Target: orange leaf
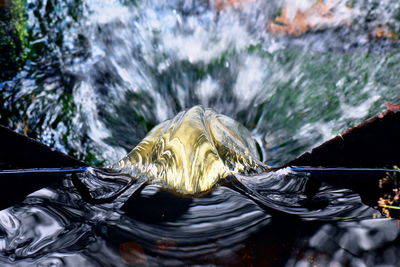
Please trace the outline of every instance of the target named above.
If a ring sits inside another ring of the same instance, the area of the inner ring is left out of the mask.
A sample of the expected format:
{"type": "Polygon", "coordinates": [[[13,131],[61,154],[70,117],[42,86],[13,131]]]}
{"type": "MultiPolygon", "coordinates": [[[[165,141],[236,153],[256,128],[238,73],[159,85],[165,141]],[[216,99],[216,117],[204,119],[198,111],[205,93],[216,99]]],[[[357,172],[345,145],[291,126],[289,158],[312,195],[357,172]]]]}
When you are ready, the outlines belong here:
{"type": "Polygon", "coordinates": [[[120,254],[125,264],[141,264],[146,262],[147,260],[143,249],[138,243],[134,242],[127,242],[119,245],[120,254]]]}

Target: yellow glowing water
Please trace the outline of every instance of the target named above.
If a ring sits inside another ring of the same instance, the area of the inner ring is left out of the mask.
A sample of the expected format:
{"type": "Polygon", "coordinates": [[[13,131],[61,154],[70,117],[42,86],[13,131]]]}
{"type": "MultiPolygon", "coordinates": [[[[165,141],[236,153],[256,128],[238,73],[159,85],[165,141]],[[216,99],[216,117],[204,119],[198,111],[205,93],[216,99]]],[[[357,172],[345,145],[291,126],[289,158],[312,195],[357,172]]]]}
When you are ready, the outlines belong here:
{"type": "Polygon", "coordinates": [[[146,174],[150,183],[155,183],[184,194],[197,194],[209,190],[221,179],[233,174],[251,172],[265,167],[258,158],[254,141],[247,129],[229,117],[216,113],[210,109],[206,109],[200,106],[196,106],[187,111],[181,112],[174,118],[158,125],[125,157],[112,167],[125,171],[134,170],[146,174]]]}

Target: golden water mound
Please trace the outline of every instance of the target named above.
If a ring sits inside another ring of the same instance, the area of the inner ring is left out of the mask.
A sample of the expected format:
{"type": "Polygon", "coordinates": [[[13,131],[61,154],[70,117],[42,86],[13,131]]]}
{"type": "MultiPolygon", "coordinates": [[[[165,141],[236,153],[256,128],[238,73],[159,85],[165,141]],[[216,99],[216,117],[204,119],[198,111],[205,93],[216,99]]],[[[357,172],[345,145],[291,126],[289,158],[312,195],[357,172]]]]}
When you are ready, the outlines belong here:
{"type": "Polygon", "coordinates": [[[252,172],[265,166],[258,160],[255,144],[248,130],[229,117],[216,113],[210,109],[197,106],[187,111],[181,112],[174,118],[164,122],[157,126],[125,157],[117,163],[114,167],[126,172],[133,171],[146,174],[150,182],[157,184],[184,194],[197,194],[209,190],[221,179],[233,174],[252,172]]]}

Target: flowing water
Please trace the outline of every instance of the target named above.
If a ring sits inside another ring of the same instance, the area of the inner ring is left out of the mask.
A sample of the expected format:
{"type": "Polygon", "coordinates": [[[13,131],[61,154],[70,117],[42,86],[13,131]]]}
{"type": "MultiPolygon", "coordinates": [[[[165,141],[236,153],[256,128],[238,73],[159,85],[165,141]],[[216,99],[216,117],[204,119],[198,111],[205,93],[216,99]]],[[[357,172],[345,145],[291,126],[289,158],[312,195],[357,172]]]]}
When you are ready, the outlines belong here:
{"type": "MultiPolygon", "coordinates": [[[[324,265],[329,263],[356,265],[360,262],[368,264],[395,263],[396,258],[398,231],[395,220],[373,219],[377,212],[362,203],[359,196],[349,190],[336,188],[326,185],[321,187],[315,198],[330,201],[312,210],[297,205],[305,199],[304,188],[308,178],[306,174],[297,174],[284,170],[255,177],[241,177],[241,181],[259,190],[259,194],[280,205],[271,205],[266,209],[231,187],[220,186],[205,196],[193,198],[178,196],[162,190],[157,186],[148,185],[132,196],[132,191],[112,201],[94,203],[77,190],[76,178],[65,176],[62,185],[43,189],[29,195],[23,203],[1,211],[0,263],[4,266],[115,266],[134,265],[157,266],[206,265],[287,266],[318,263],[324,265]],[[384,259],[379,256],[382,250],[386,253],[384,259]]],[[[91,170],[92,175],[83,174],[93,194],[104,196],[120,191],[117,187],[124,186],[123,179],[132,179],[119,173],[91,170]],[[116,176],[122,182],[118,185],[115,181],[116,176]],[[115,178],[108,182],[105,178],[115,178]]],[[[130,185],[128,191],[138,188],[130,185]]]]}
{"type": "MultiPolygon", "coordinates": [[[[156,125],[174,116],[179,112],[200,104],[237,120],[250,130],[257,143],[263,162],[273,166],[282,164],[355,124],[385,109],[385,102],[400,102],[400,4],[396,1],[324,1],[335,4],[329,15],[313,10],[313,1],[272,1],[250,0],[236,1],[174,0],[170,1],[140,0],[99,1],[87,0],[31,0],[27,5],[29,30],[28,61],[12,80],[0,82],[0,123],[96,166],[104,166],[115,163],[130,151],[156,125]],[[297,27],[280,28],[284,16],[297,23],[297,27]],[[311,14],[309,20],[300,20],[301,14],[311,14]]],[[[320,198],[330,200],[328,207],[306,219],[284,214],[272,215],[249,198],[227,187],[220,187],[204,198],[182,199],[151,186],[126,201],[122,208],[84,203],[68,174],[62,185],[41,190],[28,197],[24,203],[0,212],[2,265],[12,264],[46,266],[124,265],[185,264],[243,264],[349,266],[396,265],[399,251],[397,226],[394,220],[371,219],[376,212],[362,204],[359,196],[349,190],[323,185],[318,193],[320,198]]],[[[270,188],[259,193],[280,199],[290,207],[300,201],[307,178],[287,174],[265,179],[259,178],[257,188],[270,188]]]]}
{"type": "Polygon", "coordinates": [[[116,162],[139,142],[152,127],[186,109],[199,104],[236,119],[250,129],[263,151],[263,160],[272,165],[283,163],[347,128],[384,109],[385,101],[397,103],[400,99],[399,86],[399,41],[388,38],[372,38],[371,33],[378,25],[388,25],[394,32],[399,30],[399,4],[395,1],[355,1],[352,8],[347,8],[348,3],[337,1],[338,6],[345,10],[347,24],[343,25],[337,23],[299,36],[275,35],[268,31],[268,24],[280,11],[286,2],[274,1],[242,1],[241,5],[228,6],[217,12],[214,2],[202,1],[92,1],[59,1],[50,0],[29,2],[30,59],[20,73],[12,80],[1,84],[1,123],[35,138],[51,146],[81,159],[100,165],[116,162]]]}

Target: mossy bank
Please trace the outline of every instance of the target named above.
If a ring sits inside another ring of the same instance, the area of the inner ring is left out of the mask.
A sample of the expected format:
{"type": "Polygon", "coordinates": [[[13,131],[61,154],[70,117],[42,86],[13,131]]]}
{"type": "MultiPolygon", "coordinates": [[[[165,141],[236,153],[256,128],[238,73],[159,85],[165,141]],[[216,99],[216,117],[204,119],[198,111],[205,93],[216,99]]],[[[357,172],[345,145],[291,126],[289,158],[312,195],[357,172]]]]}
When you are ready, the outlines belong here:
{"type": "Polygon", "coordinates": [[[0,74],[0,82],[11,78],[22,65],[26,58],[27,35],[27,23],[26,4],[26,0],[0,0],[0,74]]]}

